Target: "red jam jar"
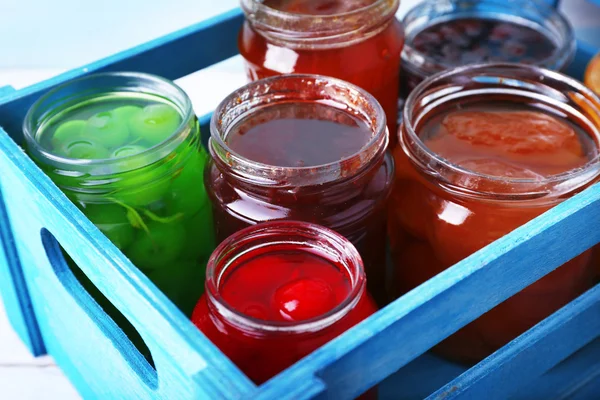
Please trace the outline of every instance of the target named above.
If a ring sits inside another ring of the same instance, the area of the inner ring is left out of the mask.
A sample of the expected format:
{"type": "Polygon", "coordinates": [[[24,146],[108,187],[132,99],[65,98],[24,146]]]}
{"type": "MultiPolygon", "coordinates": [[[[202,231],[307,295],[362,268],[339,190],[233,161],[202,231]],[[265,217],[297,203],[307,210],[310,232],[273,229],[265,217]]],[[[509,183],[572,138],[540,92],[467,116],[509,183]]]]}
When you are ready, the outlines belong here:
{"type": "MultiPolygon", "coordinates": [[[[231,236],[216,249],[208,263],[205,293],[197,304],[191,321],[256,384],[261,384],[375,312],[376,307],[365,290],[365,276],[360,256],[352,244],[340,235],[328,229],[316,225],[293,221],[276,221],[247,228],[231,236]]],[[[377,398],[371,390],[367,398],[377,398]]]]}
{"type": "Polygon", "coordinates": [[[386,205],[391,189],[394,171],[392,158],[387,151],[388,137],[384,111],[372,96],[359,87],[333,78],[310,75],[284,75],[253,82],[233,93],[216,108],[211,124],[211,136],[208,147],[212,157],[205,176],[207,191],[213,207],[217,240],[221,241],[244,227],[271,220],[297,220],[315,223],[331,228],[348,238],[358,249],[364,261],[371,295],[381,304],[385,303],[386,205]]]}
{"type": "Polygon", "coordinates": [[[241,5],[247,18],[239,37],[239,49],[246,62],[247,74],[252,81],[275,75],[295,73],[325,75],[341,79],[363,88],[373,95],[382,105],[386,113],[390,132],[396,132],[400,56],[404,43],[404,33],[401,23],[394,17],[399,5],[399,0],[242,0],[241,5]]]}
{"type": "MultiPolygon", "coordinates": [[[[390,201],[389,232],[394,268],[396,296],[408,291],[574,195],[598,180],[599,173],[600,101],[591,91],[570,77],[548,70],[521,64],[490,64],[460,68],[436,75],[422,82],[408,98],[399,137],[400,144],[394,152],[396,167],[395,185],[390,201]]],[[[560,308],[594,285],[594,273],[590,250],[583,253],[496,307],[440,344],[436,351],[453,359],[472,362],[482,359],[560,308]]],[[[493,290],[493,282],[489,287],[481,290],[493,290]]]]}
{"type": "Polygon", "coordinates": [[[561,70],[567,67],[573,57],[576,45],[572,28],[563,15],[543,0],[426,0],[421,2],[407,13],[403,20],[406,31],[406,44],[402,53],[402,70],[401,96],[404,100],[413,88],[425,78],[447,69],[473,64],[496,62],[524,63],[556,70],[561,70]]]}

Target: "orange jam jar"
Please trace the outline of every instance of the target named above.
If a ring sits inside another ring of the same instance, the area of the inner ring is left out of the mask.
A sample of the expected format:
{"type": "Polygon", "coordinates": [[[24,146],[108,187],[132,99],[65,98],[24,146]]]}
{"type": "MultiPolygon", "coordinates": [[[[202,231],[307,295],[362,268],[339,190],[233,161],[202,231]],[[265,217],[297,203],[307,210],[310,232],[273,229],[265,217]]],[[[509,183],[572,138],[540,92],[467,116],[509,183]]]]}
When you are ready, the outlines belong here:
{"type": "Polygon", "coordinates": [[[366,90],[376,98],[385,110],[390,132],[396,132],[398,115],[398,97],[401,53],[404,45],[404,31],[401,23],[394,17],[399,5],[399,0],[240,0],[246,19],[239,36],[239,50],[245,60],[248,78],[253,81],[276,75],[287,74],[315,74],[333,77],[352,83],[366,90]]]}
{"type": "MultiPolygon", "coordinates": [[[[412,92],[407,101],[399,134],[399,145],[394,152],[396,167],[395,184],[389,204],[389,232],[393,263],[393,296],[401,295],[596,182],[600,173],[599,145],[600,135],[600,100],[588,89],[573,79],[559,73],[533,66],[518,64],[489,64],[464,67],[439,74],[425,80],[412,92]]],[[[583,253],[488,312],[441,343],[436,349],[442,355],[458,361],[473,362],[485,357],[580,295],[595,284],[590,250],[583,253]]]]}

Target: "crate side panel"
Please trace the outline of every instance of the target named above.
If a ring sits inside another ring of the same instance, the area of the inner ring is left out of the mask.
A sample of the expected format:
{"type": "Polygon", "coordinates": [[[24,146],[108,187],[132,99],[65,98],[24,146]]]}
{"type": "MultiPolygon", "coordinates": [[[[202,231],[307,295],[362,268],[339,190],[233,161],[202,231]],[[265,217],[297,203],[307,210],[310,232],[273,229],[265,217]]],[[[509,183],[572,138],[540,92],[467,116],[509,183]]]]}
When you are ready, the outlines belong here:
{"type": "MultiPolygon", "coordinates": [[[[2,187],[0,183],[0,293],[10,323],[22,341],[33,355],[38,356],[46,353],[33,309],[28,288],[23,275],[22,266],[16,251],[15,240],[6,208],[4,204],[2,187]]],[[[0,140],[9,138],[0,132],[0,140]]]]}
{"type": "Polygon", "coordinates": [[[560,400],[587,400],[598,399],[600,396],[600,372],[595,376],[594,380],[587,383],[583,386],[579,388],[575,392],[571,393],[566,397],[561,398],[560,400]]]}
{"type": "Polygon", "coordinates": [[[318,374],[327,384],[328,394],[340,399],[353,397],[393,373],[466,324],[559,266],[596,244],[600,239],[600,232],[596,228],[600,222],[600,185],[595,185],[471,256],[422,285],[312,354],[261,387],[261,399],[274,398],[283,394],[283,389],[311,374],[318,374]],[[565,241],[565,237],[577,238],[577,241],[565,241]],[[532,270],[531,265],[539,266],[532,270]]]}
{"type": "Polygon", "coordinates": [[[11,94],[16,91],[15,90],[12,86],[7,85],[5,86],[1,86],[0,89],[0,101],[3,97],[8,96],[8,94],[11,94]]]}
{"type": "Polygon", "coordinates": [[[544,398],[570,398],[579,392],[591,382],[600,377],[600,338],[597,338],[591,343],[574,354],[541,377],[529,385],[520,397],[525,400],[527,396],[530,398],[539,392],[544,398]]]}
{"type": "Polygon", "coordinates": [[[11,186],[11,197],[5,200],[9,215],[19,215],[19,222],[13,227],[15,236],[24,239],[18,241],[17,248],[31,294],[33,304],[48,351],[55,357],[82,393],[98,393],[99,397],[118,398],[124,394],[146,398],[179,398],[214,397],[231,398],[254,389],[254,385],[189,322],[141,272],[131,265],[119,251],[104,237],[18,148],[11,140],[0,141],[0,167],[5,173],[2,183],[11,186]],[[156,390],[151,383],[151,371],[140,359],[130,342],[76,281],[57,271],[65,268],[48,258],[41,238],[42,228],[47,228],[57,239],[101,292],[113,303],[138,331],[151,351],[161,384],[156,390]]]}
{"type": "MultiPolygon", "coordinates": [[[[523,388],[554,367],[569,356],[592,341],[600,334],[600,284],[498,351],[497,352],[439,390],[427,399],[433,400],[450,399],[474,399],[483,398],[500,400],[516,395],[523,399],[523,388]]],[[[539,387],[537,393],[544,389],[539,387]]]]}
{"type": "Polygon", "coordinates": [[[405,366],[378,385],[379,400],[406,400],[423,399],[466,371],[466,367],[443,359],[431,353],[425,353],[405,366]]]}
{"type": "Polygon", "coordinates": [[[242,10],[236,9],[128,50],[70,71],[48,80],[0,98],[0,124],[18,144],[22,139],[21,125],[27,111],[38,98],[51,88],[73,79],[95,72],[128,71],[144,72],[158,75],[174,80],[229,58],[237,53],[237,36],[243,20],[242,10]]]}

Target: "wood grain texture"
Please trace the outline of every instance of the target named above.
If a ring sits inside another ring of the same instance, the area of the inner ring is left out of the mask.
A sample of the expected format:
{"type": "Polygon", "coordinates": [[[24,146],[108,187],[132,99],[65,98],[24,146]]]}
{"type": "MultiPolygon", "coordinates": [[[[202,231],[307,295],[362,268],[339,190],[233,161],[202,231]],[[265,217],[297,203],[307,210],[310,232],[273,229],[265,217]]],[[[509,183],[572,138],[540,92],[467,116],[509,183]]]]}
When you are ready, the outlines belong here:
{"type": "Polygon", "coordinates": [[[31,299],[46,347],[66,373],[83,396],[87,398],[175,398],[183,399],[202,398],[233,398],[254,389],[254,385],[196,329],[154,285],[117,250],[18,148],[5,134],[0,131],[0,169],[5,173],[2,178],[3,186],[11,187],[11,196],[4,199],[8,214],[19,217],[13,225],[13,235],[20,238],[16,245],[30,291],[31,299]],[[55,254],[48,257],[41,235],[43,229],[47,229],[66,250],[95,285],[130,321],[142,336],[151,352],[156,366],[156,372],[143,360],[131,343],[76,281],[67,279],[64,265],[60,265],[55,254]]]}
{"type": "MultiPolygon", "coordinates": [[[[505,399],[516,394],[521,398],[526,398],[521,388],[525,387],[578,350],[591,342],[600,335],[600,285],[598,285],[506,346],[436,392],[427,400],[464,399],[505,399]]],[[[600,358],[598,358],[598,368],[600,368],[600,358]]],[[[581,376],[583,381],[587,376],[581,376]]],[[[569,382],[562,382],[563,386],[569,382]]]]}
{"type": "Polygon", "coordinates": [[[370,318],[323,347],[264,385],[258,399],[276,398],[284,394],[284,388],[308,375],[319,365],[316,375],[326,382],[327,392],[341,399],[352,398],[365,389],[379,382],[445,338],[493,307],[600,241],[600,230],[596,229],[600,221],[600,185],[596,185],[565,202],[466,259],[410,292],[370,318]]]}
{"type": "Polygon", "coordinates": [[[45,350],[41,335],[32,306],[28,289],[23,272],[21,263],[17,251],[8,213],[4,204],[2,186],[0,180],[0,290],[10,323],[32,354],[37,355],[45,354],[45,350]]]}
{"type": "MultiPolygon", "coordinates": [[[[28,88],[0,98],[0,124],[9,135],[0,129],[0,176],[2,187],[11,191],[4,199],[6,215],[0,215],[5,231],[0,258],[0,269],[8,293],[23,293],[14,279],[19,272],[30,294],[24,297],[30,302],[45,345],[85,398],[267,399],[352,398],[397,371],[405,376],[417,376],[412,368],[423,369],[441,361],[429,356],[421,357],[428,349],[499,303],[600,241],[600,186],[594,186],[430,280],[258,388],[222,355],[139,270],[132,265],[18,148],[22,119],[32,102],[54,85],[96,71],[134,70],[155,73],[175,79],[234,54],[241,13],[234,11],[28,88]],[[156,371],[140,355],[128,339],[68,271],[57,249],[60,243],[99,290],[121,311],[142,336],[153,355],[156,371]],[[5,260],[11,243],[20,261],[16,275],[5,260]],[[6,220],[13,221],[9,231],[6,220]]],[[[570,366],[559,375],[566,378],[568,393],[598,388],[593,377],[595,349],[593,341],[582,353],[574,353],[598,334],[597,287],[479,366],[455,380],[464,392],[488,395],[502,377],[515,381],[515,386],[541,382],[550,389],[558,379],[547,378],[566,364],[570,366]],[[559,343],[548,352],[545,345],[559,343]],[[532,379],[548,371],[539,381],[532,379]],[[571,354],[561,365],[551,368],[571,354]]],[[[581,46],[572,73],[579,77],[591,50],[581,46]]],[[[446,364],[448,381],[464,371],[446,364]]],[[[204,143],[209,134],[207,115],[201,118],[204,143]]],[[[508,391],[510,385],[497,389],[508,391]]],[[[428,383],[415,381],[414,386],[428,383]]]]}

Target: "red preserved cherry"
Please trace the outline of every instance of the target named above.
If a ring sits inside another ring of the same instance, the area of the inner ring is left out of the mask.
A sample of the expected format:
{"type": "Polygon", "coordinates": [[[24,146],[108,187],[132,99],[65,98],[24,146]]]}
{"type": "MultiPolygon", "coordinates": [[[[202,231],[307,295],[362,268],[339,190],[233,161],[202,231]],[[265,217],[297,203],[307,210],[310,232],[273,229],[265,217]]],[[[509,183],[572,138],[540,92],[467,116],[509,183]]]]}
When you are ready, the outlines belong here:
{"type": "Polygon", "coordinates": [[[302,321],[317,317],[325,314],[336,306],[336,297],[334,291],[328,283],[320,279],[308,278],[301,278],[281,286],[274,294],[275,305],[281,315],[285,320],[294,321],[302,321]]]}

